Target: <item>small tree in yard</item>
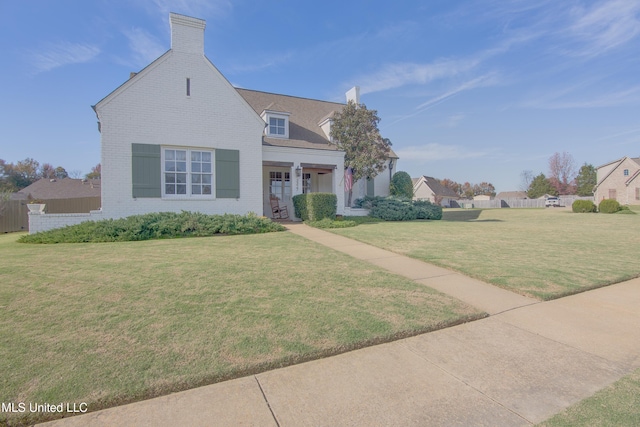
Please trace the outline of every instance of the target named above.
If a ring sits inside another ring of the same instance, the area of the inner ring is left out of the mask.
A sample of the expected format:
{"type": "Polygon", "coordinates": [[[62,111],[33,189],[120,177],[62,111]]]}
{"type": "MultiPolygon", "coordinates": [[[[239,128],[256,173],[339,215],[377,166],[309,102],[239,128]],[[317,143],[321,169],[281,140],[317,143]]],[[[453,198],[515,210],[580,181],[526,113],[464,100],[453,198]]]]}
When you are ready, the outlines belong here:
{"type": "Polygon", "coordinates": [[[552,187],[556,190],[556,194],[575,194],[575,183],[574,181],[576,177],[575,166],[575,162],[573,158],[569,153],[565,152],[562,153],[556,152],[549,159],[549,181],[552,187]]]}
{"type": "Polygon", "coordinates": [[[557,189],[553,188],[551,184],[544,174],[541,173],[533,179],[531,183],[527,192],[527,196],[531,199],[538,198],[546,194],[557,196],[558,194],[557,189]]]}
{"type": "Polygon", "coordinates": [[[597,173],[595,168],[593,165],[585,163],[580,169],[576,178],[577,194],[579,196],[593,196],[593,189],[597,182],[597,173]]]}
{"type": "Polygon", "coordinates": [[[398,171],[393,175],[392,180],[390,186],[390,194],[393,196],[397,196],[406,198],[411,199],[413,198],[413,183],[410,176],[407,172],[402,171],[398,171]]]}
{"type": "MultiPolygon", "coordinates": [[[[345,152],[345,169],[351,168],[353,182],[366,177],[372,179],[379,173],[385,170],[385,165],[391,145],[390,141],[381,137],[377,126],[380,120],[375,110],[368,110],[364,104],[357,104],[350,100],[342,110],[335,113],[332,123],[330,135],[333,143],[341,150],[345,152]]],[[[347,205],[351,207],[352,188],[349,188],[349,192],[347,205]]]]}

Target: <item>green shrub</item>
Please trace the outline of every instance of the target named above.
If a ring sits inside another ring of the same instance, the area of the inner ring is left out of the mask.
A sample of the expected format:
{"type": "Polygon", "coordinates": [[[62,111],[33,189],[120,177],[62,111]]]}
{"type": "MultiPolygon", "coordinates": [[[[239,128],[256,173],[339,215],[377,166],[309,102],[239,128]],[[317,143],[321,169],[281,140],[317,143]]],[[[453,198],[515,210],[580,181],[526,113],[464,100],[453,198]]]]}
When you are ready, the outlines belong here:
{"type": "Polygon", "coordinates": [[[308,193],[294,196],[293,199],[295,216],[305,221],[317,221],[326,218],[335,219],[337,210],[337,195],[330,193],[308,193]]]}
{"type": "Polygon", "coordinates": [[[88,221],[80,224],[29,235],[21,236],[18,241],[24,243],[72,243],[95,242],[136,241],[155,239],[210,236],[216,234],[223,234],[230,235],[263,233],[284,230],[284,227],[268,219],[251,213],[245,216],[231,214],[217,215],[208,215],[200,213],[184,211],[180,213],[165,212],[133,216],[121,219],[112,219],[97,221],[88,221]]]}
{"type": "Polygon", "coordinates": [[[353,227],[357,225],[356,221],[346,220],[333,220],[329,218],[325,218],[317,221],[309,221],[304,223],[313,227],[325,229],[334,228],[344,228],[353,227]]]}
{"type": "Polygon", "coordinates": [[[292,199],[294,206],[294,213],[296,217],[301,219],[304,221],[308,221],[309,217],[308,218],[307,203],[307,194],[300,194],[299,195],[295,195],[292,199]]]}
{"type": "Polygon", "coordinates": [[[597,208],[595,204],[590,200],[575,200],[572,205],[572,211],[575,213],[588,213],[597,212],[597,208]]]}
{"type": "Polygon", "coordinates": [[[438,220],[442,218],[442,208],[427,201],[414,201],[409,199],[390,196],[386,198],[371,198],[363,202],[363,206],[371,206],[369,214],[372,217],[382,219],[388,221],[405,221],[419,219],[425,219],[438,220]]]}
{"type": "Polygon", "coordinates": [[[385,197],[377,196],[365,196],[365,197],[357,199],[354,202],[354,207],[357,208],[371,209],[375,204],[382,200],[383,200],[387,199],[385,197]]]}
{"type": "Polygon", "coordinates": [[[379,201],[372,205],[369,214],[370,216],[388,221],[402,221],[415,220],[417,217],[416,213],[410,200],[392,197],[390,197],[379,201]]]}
{"type": "Polygon", "coordinates": [[[333,220],[336,218],[337,206],[337,195],[330,193],[309,193],[307,196],[307,209],[310,222],[311,221],[317,221],[326,218],[333,220]]]}
{"type": "Polygon", "coordinates": [[[600,202],[600,203],[598,207],[599,212],[604,213],[614,213],[620,211],[621,209],[620,205],[618,201],[614,199],[605,199],[600,202]]]}
{"type": "Polygon", "coordinates": [[[423,219],[440,220],[442,217],[442,207],[431,203],[431,202],[426,200],[422,201],[413,201],[413,206],[416,212],[416,219],[423,219]]]}
{"type": "Polygon", "coordinates": [[[410,176],[407,172],[401,171],[397,171],[393,176],[390,185],[390,195],[395,196],[412,199],[413,195],[413,184],[412,180],[410,176]]]}
{"type": "Polygon", "coordinates": [[[620,214],[630,214],[634,215],[637,214],[628,207],[630,206],[623,205],[625,206],[621,206],[619,211],[615,213],[620,214]]]}

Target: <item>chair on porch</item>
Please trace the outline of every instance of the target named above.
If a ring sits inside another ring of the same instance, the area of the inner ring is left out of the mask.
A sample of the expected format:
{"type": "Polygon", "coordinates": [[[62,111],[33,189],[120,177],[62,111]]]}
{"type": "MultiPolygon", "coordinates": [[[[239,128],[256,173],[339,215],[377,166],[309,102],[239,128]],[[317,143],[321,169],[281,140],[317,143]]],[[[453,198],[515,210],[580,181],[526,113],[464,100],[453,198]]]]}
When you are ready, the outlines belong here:
{"type": "Polygon", "coordinates": [[[280,199],[273,195],[270,195],[270,203],[272,211],[272,219],[288,219],[289,217],[288,210],[287,206],[280,206],[279,203],[280,199]]]}

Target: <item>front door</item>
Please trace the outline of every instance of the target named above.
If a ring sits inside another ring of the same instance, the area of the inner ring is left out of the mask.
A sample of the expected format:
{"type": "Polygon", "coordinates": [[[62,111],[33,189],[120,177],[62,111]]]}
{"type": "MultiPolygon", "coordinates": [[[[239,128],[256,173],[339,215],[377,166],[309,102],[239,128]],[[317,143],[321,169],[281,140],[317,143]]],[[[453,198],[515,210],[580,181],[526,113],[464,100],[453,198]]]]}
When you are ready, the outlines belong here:
{"type": "Polygon", "coordinates": [[[280,206],[287,206],[290,217],[293,217],[293,209],[291,197],[292,194],[291,189],[291,173],[289,168],[277,168],[264,168],[265,174],[263,182],[266,184],[263,193],[264,197],[263,198],[264,212],[265,216],[272,217],[270,202],[270,197],[273,196],[278,197],[280,206]]]}

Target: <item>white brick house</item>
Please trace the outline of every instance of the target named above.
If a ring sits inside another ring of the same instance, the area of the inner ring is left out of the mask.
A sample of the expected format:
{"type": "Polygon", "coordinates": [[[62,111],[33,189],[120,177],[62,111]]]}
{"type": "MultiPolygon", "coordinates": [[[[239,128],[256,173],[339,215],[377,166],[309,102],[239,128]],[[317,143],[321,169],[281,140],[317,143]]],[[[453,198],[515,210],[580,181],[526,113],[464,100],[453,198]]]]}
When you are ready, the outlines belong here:
{"type": "MultiPolygon", "coordinates": [[[[204,20],[171,13],[171,49],[94,105],[101,135],[102,209],[86,216],[66,218],[69,223],[104,218],[119,218],[142,213],[189,210],[211,214],[228,213],[245,214],[251,212],[270,216],[269,197],[275,194],[293,215],[292,196],[306,192],[332,192],[338,196],[337,214],[344,214],[344,153],[328,142],[332,113],[343,108],[342,104],[234,88],[204,55],[204,20]]],[[[30,230],[36,232],[64,225],[65,219],[48,215],[31,215],[30,230]]],[[[381,173],[369,187],[377,195],[388,195],[393,163],[391,170],[381,173]]],[[[356,89],[350,96],[358,101],[356,89]]]]}

